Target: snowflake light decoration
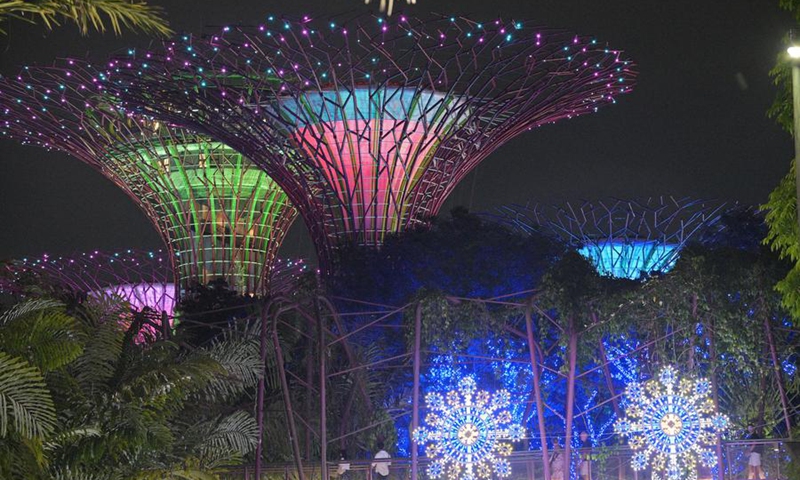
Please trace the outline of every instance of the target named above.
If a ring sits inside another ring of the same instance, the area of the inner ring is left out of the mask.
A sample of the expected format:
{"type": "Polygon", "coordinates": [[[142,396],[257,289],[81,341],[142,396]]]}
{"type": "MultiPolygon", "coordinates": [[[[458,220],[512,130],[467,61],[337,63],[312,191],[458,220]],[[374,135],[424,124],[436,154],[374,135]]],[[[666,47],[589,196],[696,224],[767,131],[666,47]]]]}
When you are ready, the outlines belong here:
{"type": "Polygon", "coordinates": [[[506,458],[512,451],[512,445],[504,440],[517,441],[523,438],[524,430],[519,424],[513,424],[509,409],[510,395],[507,390],[499,390],[494,395],[476,388],[476,382],[471,376],[460,379],[457,390],[450,391],[444,396],[438,393],[429,393],[425,398],[430,411],[425,419],[426,426],[415,430],[414,437],[417,442],[425,445],[427,454],[432,461],[427,470],[431,479],[440,478],[443,474],[451,479],[472,480],[491,477],[493,473],[498,477],[509,477],[512,468],[506,458]]]}
{"type": "Polygon", "coordinates": [[[632,468],[637,471],[645,469],[649,464],[652,468],[652,479],[657,480],[675,480],[682,479],[695,480],[697,476],[697,462],[707,467],[714,467],[717,462],[716,454],[709,446],[715,443],[717,434],[724,432],[728,428],[729,420],[725,415],[715,412],[714,404],[709,395],[711,388],[709,380],[680,379],[674,366],[667,366],[661,370],[658,376],[644,383],[633,382],[627,386],[626,397],[629,404],[626,410],[626,417],[618,419],[614,427],[617,433],[628,438],[629,445],[635,452],[632,461],[632,468]]]}

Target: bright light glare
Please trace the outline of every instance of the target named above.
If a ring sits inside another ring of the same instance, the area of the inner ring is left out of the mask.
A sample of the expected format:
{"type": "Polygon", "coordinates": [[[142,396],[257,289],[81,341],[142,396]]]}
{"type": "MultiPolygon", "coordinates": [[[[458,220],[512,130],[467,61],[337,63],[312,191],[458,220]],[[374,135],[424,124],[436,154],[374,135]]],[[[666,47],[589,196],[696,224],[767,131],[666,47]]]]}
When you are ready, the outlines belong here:
{"type": "Polygon", "coordinates": [[[800,46],[798,46],[792,45],[794,46],[790,46],[787,50],[787,52],[791,58],[796,59],[800,59],[800,46]]]}

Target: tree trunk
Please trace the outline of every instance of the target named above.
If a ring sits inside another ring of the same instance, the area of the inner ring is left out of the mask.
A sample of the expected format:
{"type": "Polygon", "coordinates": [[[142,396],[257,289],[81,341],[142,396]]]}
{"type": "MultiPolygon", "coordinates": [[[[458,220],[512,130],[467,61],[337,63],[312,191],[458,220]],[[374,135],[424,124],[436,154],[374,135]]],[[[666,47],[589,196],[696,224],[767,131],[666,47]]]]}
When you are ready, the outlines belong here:
{"type": "Polygon", "coordinates": [[[617,400],[613,384],[613,380],[608,365],[609,361],[602,337],[599,341],[599,351],[602,358],[602,368],[607,388],[611,397],[611,401],[615,414],[616,418],[622,418],[622,413],[619,406],[618,400],[617,400]]]}
{"type": "Polygon", "coordinates": [[[544,405],[542,399],[540,379],[540,369],[536,349],[536,341],[533,333],[532,310],[532,299],[526,307],[525,311],[526,329],[531,366],[533,374],[533,385],[539,433],[541,441],[541,446],[543,461],[544,480],[551,480],[547,441],[547,437],[544,414],[544,405]]]}
{"type": "Polygon", "coordinates": [[[258,427],[258,433],[257,446],[255,454],[255,474],[256,478],[260,478],[261,473],[263,452],[264,429],[265,383],[267,348],[267,325],[269,304],[262,303],[261,307],[260,344],[260,364],[264,370],[262,376],[259,380],[257,386],[256,420],[258,427]]]}
{"type": "MultiPolygon", "coordinates": [[[[705,329],[705,332],[708,339],[709,347],[709,351],[711,359],[711,367],[710,372],[712,388],[712,397],[713,399],[715,412],[717,412],[719,408],[718,392],[716,371],[717,365],[717,359],[713,331],[714,327],[714,323],[712,318],[711,329],[705,329]]],[[[718,476],[719,480],[724,480],[725,474],[725,470],[723,466],[723,457],[721,439],[719,433],[716,436],[716,450],[718,470],[718,476]]]]}
{"type": "Polygon", "coordinates": [[[419,426],[420,384],[421,356],[421,341],[422,303],[417,303],[415,314],[414,339],[413,364],[413,381],[412,404],[411,447],[411,480],[418,480],[418,446],[414,434],[419,426]]]}
{"type": "Polygon", "coordinates": [[[698,297],[695,292],[692,296],[692,317],[694,321],[692,330],[689,333],[689,346],[688,365],[689,371],[693,371],[695,364],[695,338],[697,329],[698,319],[697,313],[698,303],[698,297]]]}
{"type": "Polygon", "coordinates": [[[792,439],[792,432],[787,395],[784,386],[781,367],[777,357],[777,354],[772,329],[769,317],[765,312],[761,312],[764,318],[764,325],[767,336],[773,368],[775,375],[775,379],[778,385],[784,417],[784,420],[787,431],[787,436],[792,439]]]}
{"type": "Polygon", "coordinates": [[[345,450],[347,439],[345,435],[349,427],[352,410],[355,399],[357,387],[356,387],[355,383],[350,390],[343,410],[342,417],[339,428],[339,435],[340,439],[339,446],[340,450],[345,450]]]}
{"type": "Polygon", "coordinates": [[[320,471],[322,480],[328,480],[327,457],[327,401],[326,394],[327,372],[326,364],[327,348],[327,341],[325,337],[325,323],[320,311],[318,299],[315,303],[316,314],[318,325],[319,345],[319,380],[320,402],[320,471]]]}
{"type": "MultiPolygon", "coordinates": [[[[275,351],[278,375],[280,380],[287,423],[289,430],[289,437],[298,474],[298,480],[305,480],[302,459],[296,425],[294,419],[294,412],[292,406],[290,393],[286,375],[283,353],[278,334],[277,327],[277,320],[279,313],[276,313],[272,322],[272,334],[273,344],[275,351]]],[[[260,480],[260,477],[255,477],[260,480]]]]}
{"type": "Polygon", "coordinates": [[[572,453],[572,431],[574,415],[575,391],[575,383],[577,356],[577,333],[574,326],[574,318],[569,316],[567,329],[568,341],[568,365],[567,388],[567,395],[565,409],[565,445],[564,449],[565,455],[565,476],[571,475],[572,453]]]}

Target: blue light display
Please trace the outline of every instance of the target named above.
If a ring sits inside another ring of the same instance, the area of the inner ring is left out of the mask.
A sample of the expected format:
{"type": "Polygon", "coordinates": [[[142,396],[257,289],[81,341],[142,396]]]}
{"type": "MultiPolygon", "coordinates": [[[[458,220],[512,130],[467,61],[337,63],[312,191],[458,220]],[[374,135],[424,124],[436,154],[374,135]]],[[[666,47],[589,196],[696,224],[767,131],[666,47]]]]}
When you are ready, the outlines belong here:
{"type": "Polygon", "coordinates": [[[511,454],[512,446],[506,440],[519,441],[524,435],[523,426],[513,423],[508,407],[510,403],[510,394],[504,390],[499,390],[493,395],[486,391],[479,390],[473,377],[465,377],[459,381],[458,389],[449,391],[446,395],[431,392],[425,397],[429,412],[425,419],[426,426],[418,428],[413,435],[417,442],[425,445],[426,453],[432,460],[427,471],[432,480],[445,475],[450,479],[473,480],[477,478],[506,477],[511,474],[511,467],[505,457],[511,454]]]}
{"type": "Polygon", "coordinates": [[[621,278],[636,280],[655,272],[665,273],[672,269],[679,256],[680,251],[677,245],[664,244],[656,241],[610,241],[603,243],[592,243],[584,245],[578,251],[581,255],[589,260],[595,267],[600,275],[621,278]]]}
{"type": "Polygon", "coordinates": [[[714,404],[709,396],[711,389],[710,382],[704,379],[697,380],[679,379],[677,370],[670,365],[662,369],[657,377],[642,384],[636,382],[629,384],[626,393],[627,400],[626,417],[618,420],[615,426],[616,433],[628,438],[630,447],[636,452],[632,459],[632,468],[638,471],[651,466],[653,480],[695,480],[697,476],[697,463],[713,468],[717,463],[716,453],[708,447],[715,442],[717,435],[728,429],[729,421],[725,415],[716,413],[714,404]]]}

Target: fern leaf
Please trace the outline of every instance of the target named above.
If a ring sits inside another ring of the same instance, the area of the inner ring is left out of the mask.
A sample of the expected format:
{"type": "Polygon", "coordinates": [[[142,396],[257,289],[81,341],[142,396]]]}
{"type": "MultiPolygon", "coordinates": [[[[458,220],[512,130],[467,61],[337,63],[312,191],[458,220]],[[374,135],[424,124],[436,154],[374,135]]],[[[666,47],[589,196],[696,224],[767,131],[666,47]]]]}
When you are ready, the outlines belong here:
{"type": "Polygon", "coordinates": [[[0,438],[6,437],[11,428],[24,438],[30,439],[37,438],[45,438],[54,431],[56,424],[56,411],[49,391],[46,386],[40,371],[23,360],[0,352],[0,438]]]}

